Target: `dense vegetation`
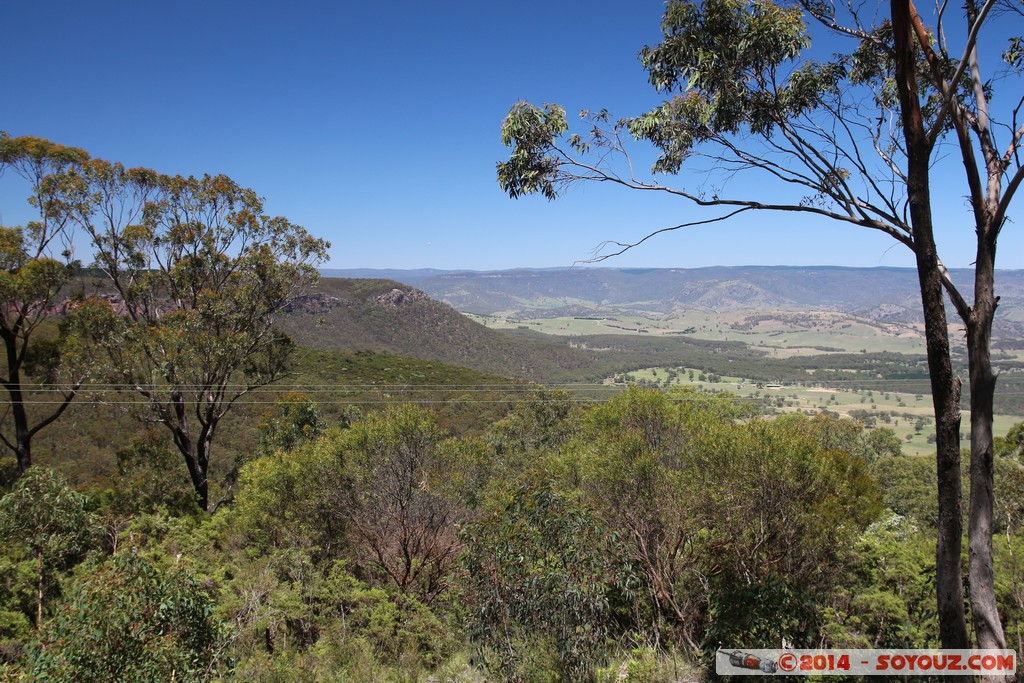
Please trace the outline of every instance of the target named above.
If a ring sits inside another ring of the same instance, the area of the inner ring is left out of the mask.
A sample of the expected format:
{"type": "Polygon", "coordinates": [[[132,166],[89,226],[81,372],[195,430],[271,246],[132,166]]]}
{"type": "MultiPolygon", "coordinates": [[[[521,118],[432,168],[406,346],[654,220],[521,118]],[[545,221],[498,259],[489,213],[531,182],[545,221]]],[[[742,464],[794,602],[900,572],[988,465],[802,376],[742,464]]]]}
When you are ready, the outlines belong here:
{"type": "MultiPolygon", "coordinates": [[[[934,587],[935,472],[932,460],[899,455],[884,438],[884,427],[869,431],[851,420],[793,415],[764,420],[729,396],[635,388],[599,404],[584,404],[561,392],[536,392],[502,405],[502,417],[478,429],[446,430],[430,409],[398,402],[330,413],[306,397],[292,394],[264,409],[231,499],[211,514],[198,507],[187,478],[163,438],[141,438],[117,454],[117,472],[78,492],[54,469],[34,467],[0,497],[0,652],[4,676],[12,680],[352,680],[549,681],[672,680],[702,671],[719,646],[830,645],[840,647],[917,647],[937,644],[934,587]]],[[[1024,429],[1018,427],[999,442],[997,547],[1000,605],[1014,647],[1024,645],[1022,493],[1024,429]]],[[[362,376],[370,384],[375,362],[405,372],[428,373],[430,367],[375,355],[362,376]]]]}

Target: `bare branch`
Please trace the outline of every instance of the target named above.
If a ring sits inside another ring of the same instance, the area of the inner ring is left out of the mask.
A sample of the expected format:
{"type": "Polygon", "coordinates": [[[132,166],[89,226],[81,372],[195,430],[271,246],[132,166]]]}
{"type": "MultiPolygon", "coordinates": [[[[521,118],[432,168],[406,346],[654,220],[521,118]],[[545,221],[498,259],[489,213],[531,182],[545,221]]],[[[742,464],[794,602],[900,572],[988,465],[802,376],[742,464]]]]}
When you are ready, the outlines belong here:
{"type": "Polygon", "coordinates": [[[928,43],[927,33],[912,1],[911,6],[912,19],[919,42],[928,59],[929,63],[932,67],[935,84],[943,95],[943,103],[928,135],[929,144],[933,145],[941,133],[945,117],[949,112],[954,102],[956,91],[956,85],[962,77],[965,69],[969,66],[971,53],[975,50],[977,38],[985,19],[998,0],[986,0],[971,28],[961,57],[956,70],[950,82],[946,82],[942,77],[935,56],[928,43]]]}
{"type": "Polygon", "coordinates": [[[993,216],[992,223],[995,233],[994,237],[998,236],[1006,219],[1006,214],[1009,206],[1017,191],[1024,180],[1024,167],[1018,167],[1016,171],[1010,179],[993,216]]]}
{"type": "Polygon", "coordinates": [[[714,218],[697,221],[692,221],[653,231],[634,243],[626,243],[610,240],[601,243],[594,250],[595,254],[607,246],[621,247],[618,251],[606,254],[598,254],[591,258],[576,262],[576,264],[588,264],[597,263],[621,255],[655,237],[662,234],[686,228],[711,224],[728,220],[747,211],[760,210],[787,212],[806,212],[829,216],[834,219],[853,223],[861,227],[871,228],[884,232],[909,248],[913,249],[913,243],[910,237],[899,232],[893,227],[880,222],[862,222],[840,214],[832,214],[815,208],[795,205],[767,205],[754,202],[741,202],[734,200],[720,200],[716,202],[704,203],[709,206],[740,205],[738,209],[714,218]]]}
{"type": "Polygon", "coordinates": [[[937,259],[939,271],[943,286],[949,296],[961,319],[967,321],[970,315],[970,308],[966,301],[953,282],[951,275],[941,259],[937,259]]]}
{"type": "Polygon", "coordinates": [[[82,381],[78,381],[69,392],[64,392],[64,398],[55,411],[41,421],[29,431],[31,437],[56,420],[63,414],[73,401],[77,395],[77,393],[82,384],[82,381]]]}
{"type": "Polygon", "coordinates": [[[670,227],[662,228],[648,234],[635,243],[624,243],[612,240],[608,240],[595,247],[593,258],[575,262],[573,265],[598,263],[622,254],[661,234],[685,228],[721,222],[752,209],[751,207],[744,207],[721,216],[706,220],[689,222],[670,227]],[[607,254],[600,254],[596,253],[610,245],[621,247],[619,251],[607,254]]]}

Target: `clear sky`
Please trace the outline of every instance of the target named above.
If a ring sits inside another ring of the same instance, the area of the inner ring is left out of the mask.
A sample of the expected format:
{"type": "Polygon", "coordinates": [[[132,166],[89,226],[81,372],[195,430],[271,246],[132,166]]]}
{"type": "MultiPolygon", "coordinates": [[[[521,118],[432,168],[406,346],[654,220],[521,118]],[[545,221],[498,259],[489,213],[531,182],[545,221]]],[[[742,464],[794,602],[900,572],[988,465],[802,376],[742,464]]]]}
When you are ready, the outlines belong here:
{"type": "MultiPolygon", "coordinates": [[[[585,258],[604,239],[632,241],[655,229],[702,217],[681,201],[597,186],[580,186],[553,204],[536,197],[510,201],[495,181],[495,162],[508,156],[500,141],[500,124],[510,105],[523,98],[535,103],[558,102],[570,112],[605,107],[618,116],[640,113],[659,102],[635,56],[642,46],[658,43],[661,0],[519,0],[505,4],[486,0],[359,2],[180,0],[165,2],[13,0],[4,6],[4,54],[0,66],[3,101],[0,128],[14,135],[36,135],[85,149],[95,156],[173,174],[224,173],[266,197],[268,213],[284,216],[333,242],[329,267],[479,269],[566,266],[585,258]]],[[[908,250],[880,235],[819,220],[761,214],[755,220],[667,235],[605,264],[612,266],[694,267],[716,265],[780,265],[912,266],[908,250]]],[[[972,235],[958,176],[936,178],[943,257],[951,268],[970,265],[972,235]]],[[[27,221],[23,190],[8,176],[0,180],[0,219],[6,226],[27,221]]],[[[1001,239],[999,268],[1024,268],[1024,239],[1019,225],[1008,224],[1001,239]]]]}

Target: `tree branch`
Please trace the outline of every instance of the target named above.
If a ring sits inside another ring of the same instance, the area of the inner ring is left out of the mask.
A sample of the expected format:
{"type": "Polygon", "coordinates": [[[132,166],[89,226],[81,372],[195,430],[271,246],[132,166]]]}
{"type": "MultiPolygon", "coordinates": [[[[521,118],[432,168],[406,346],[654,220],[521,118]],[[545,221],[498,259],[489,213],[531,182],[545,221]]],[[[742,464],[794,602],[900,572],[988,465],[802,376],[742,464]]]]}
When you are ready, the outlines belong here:
{"type": "Polygon", "coordinates": [[[970,307],[953,282],[950,274],[947,268],[941,260],[937,256],[937,264],[943,286],[949,296],[961,319],[966,322],[969,318],[971,313],[970,307]]]}
{"type": "Polygon", "coordinates": [[[986,0],[971,28],[966,41],[963,53],[959,61],[958,66],[951,80],[952,87],[942,78],[937,59],[928,42],[927,32],[912,2],[910,6],[911,10],[911,19],[919,42],[932,68],[936,84],[943,96],[943,103],[928,135],[929,145],[933,145],[938,138],[943,127],[943,121],[953,105],[956,85],[962,77],[965,69],[969,66],[970,53],[975,50],[977,38],[985,19],[997,0],[986,0]]]}
{"type": "Polygon", "coordinates": [[[685,228],[721,222],[747,211],[752,210],[752,207],[742,207],[725,215],[706,220],[689,222],[674,226],[659,229],[648,234],[635,243],[624,243],[612,240],[608,240],[598,245],[594,250],[595,256],[589,259],[579,261],[573,264],[589,264],[601,262],[620,255],[640,245],[658,235],[685,228]],[[617,252],[601,255],[596,253],[609,245],[614,245],[622,248],[617,252]]]}
{"type": "Polygon", "coordinates": [[[31,429],[29,433],[30,438],[47,426],[59,418],[71,404],[76,396],[79,388],[81,387],[82,382],[80,379],[69,392],[65,393],[63,401],[51,415],[44,419],[31,429]]]}
{"type": "Polygon", "coordinates": [[[997,206],[992,219],[992,223],[994,231],[993,237],[997,237],[1006,219],[1006,213],[1011,202],[1016,192],[1020,187],[1024,178],[1024,166],[1018,167],[1016,171],[1009,181],[1001,199],[997,206]]]}

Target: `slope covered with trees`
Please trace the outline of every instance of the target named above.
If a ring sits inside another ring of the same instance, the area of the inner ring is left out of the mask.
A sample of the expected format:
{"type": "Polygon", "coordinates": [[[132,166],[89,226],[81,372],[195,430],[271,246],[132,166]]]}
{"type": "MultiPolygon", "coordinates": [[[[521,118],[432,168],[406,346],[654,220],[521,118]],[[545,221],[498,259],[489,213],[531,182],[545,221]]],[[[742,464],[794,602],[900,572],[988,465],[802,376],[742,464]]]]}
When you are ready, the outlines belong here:
{"type": "Polygon", "coordinates": [[[585,368],[590,362],[589,356],[557,341],[544,338],[517,340],[472,322],[445,304],[431,299],[414,288],[389,280],[323,278],[316,287],[315,294],[296,302],[280,321],[281,327],[300,344],[316,348],[350,351],[361,350],[378,350],[461,366],[501,375],[545,381],[585,368]]]}

